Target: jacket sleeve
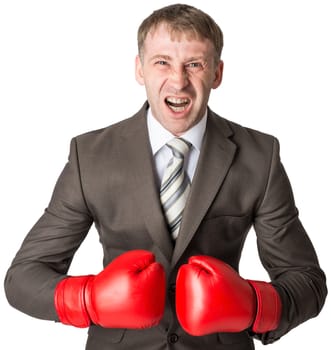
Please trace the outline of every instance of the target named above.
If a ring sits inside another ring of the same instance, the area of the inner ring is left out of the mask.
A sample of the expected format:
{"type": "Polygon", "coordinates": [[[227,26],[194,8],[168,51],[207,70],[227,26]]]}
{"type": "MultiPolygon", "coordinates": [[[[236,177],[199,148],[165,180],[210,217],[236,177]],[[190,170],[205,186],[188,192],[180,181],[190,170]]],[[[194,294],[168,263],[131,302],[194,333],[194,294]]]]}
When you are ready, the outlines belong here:
{"type": "Polygon", "coordinates": [[[5,290],[8,301],[12,306],[25,313],[38,318],[50,320],[58,320],[54,305],[54,290],[58,282],[65,277],[75,253],[87,234],[93,221],[86,204],[84,197],[80,175],[76,141],[74,138],[71,143],[69,159],[56,184],[49,206],[25,238],[8,271],[5,280],[5,290]]]}
{"type": "Polygon", "coordinates": [[[281,320],[278,328],[274,331],[264,334],[256,335],[265,344],[271,343],[301,323],[317,315],[322,308],[327,294],[326,280],[324,274],[319,265],[318,259],[313,246],[298,217],[298,211],[295,204],[290,183],[280,160],[279,153],[279,143],[275,138],[268,180],[266,184],[263,198],[256,212],[254,225],[257,236],[258,248],[261,261],[268,272],[272,283],[279,293],[283,304],[281,320]]]}

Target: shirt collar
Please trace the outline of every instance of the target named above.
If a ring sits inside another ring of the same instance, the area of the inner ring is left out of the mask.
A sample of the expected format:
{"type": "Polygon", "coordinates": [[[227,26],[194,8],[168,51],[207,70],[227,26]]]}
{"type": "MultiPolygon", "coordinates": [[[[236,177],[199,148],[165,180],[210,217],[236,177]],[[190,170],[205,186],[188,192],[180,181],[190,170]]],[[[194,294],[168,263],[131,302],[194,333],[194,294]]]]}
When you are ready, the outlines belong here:
{"type": "MultiPolygon", "coordinates": [[[[175,136],[162,126],[159,122],[153,115],[150,108],[149,108],[147,112],[147,123],[149,135],[150,143],[152,148],[153,156],[169,141],[175,137],[175,136]]],[[[200,152],[201,147],[204,134],[206,129],[207,117],[207,109],[202,119],[195,125],[183,134],[181,137],[186,140],[190,142],[195,149],[200,152]]]]}

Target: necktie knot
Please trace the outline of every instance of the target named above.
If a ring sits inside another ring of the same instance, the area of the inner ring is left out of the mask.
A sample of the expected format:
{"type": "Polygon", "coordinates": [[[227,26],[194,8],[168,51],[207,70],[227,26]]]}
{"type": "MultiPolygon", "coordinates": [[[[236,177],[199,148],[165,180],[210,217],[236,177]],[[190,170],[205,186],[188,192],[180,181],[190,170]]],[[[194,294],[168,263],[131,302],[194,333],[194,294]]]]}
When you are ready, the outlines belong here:
{"type": "Polygon", "coordinates": [[[192,145],[191,143],[181,138],[176,137],[171,140],[166,144],[172,151],[173,155],[177,158],[185,158],[189,151],[192,145]]]}

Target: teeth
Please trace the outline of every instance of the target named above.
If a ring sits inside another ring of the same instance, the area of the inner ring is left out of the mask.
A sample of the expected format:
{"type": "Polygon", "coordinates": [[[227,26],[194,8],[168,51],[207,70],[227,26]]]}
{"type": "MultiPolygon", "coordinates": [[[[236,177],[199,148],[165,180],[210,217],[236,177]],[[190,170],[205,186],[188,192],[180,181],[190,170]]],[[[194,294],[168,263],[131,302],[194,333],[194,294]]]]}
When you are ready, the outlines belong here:
{"type": "Polygon", "coordinates": [[[186,104],[190,101],[186,98],[177,98],[171,97],[166,99],[168,103],[175,104],[186,104]]]}
{"type": "Polygon", "coordinates": [[[169,105],[169,108],[173,110],[175,112],[183,112],[185,110],[185,106],[181,107],[178,107],[169,105]]]}
{"type": "Polygon", "coordinates": [[[189,99],[185,98],[180,98],[170,97],[165,99],[169,107],[170,108],[174,111],[176,112],[180,112],[184,111],[189,102],[189,99]]]}

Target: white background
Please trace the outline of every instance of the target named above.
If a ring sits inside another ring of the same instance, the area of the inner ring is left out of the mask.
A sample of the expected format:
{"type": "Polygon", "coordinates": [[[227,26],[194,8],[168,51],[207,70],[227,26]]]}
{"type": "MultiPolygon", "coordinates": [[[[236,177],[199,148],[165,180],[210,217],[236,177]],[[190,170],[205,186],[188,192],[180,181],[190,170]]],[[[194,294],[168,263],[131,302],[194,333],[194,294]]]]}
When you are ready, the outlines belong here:
{"type": "MultiPolygon", "coordinates": [[[[144,90],[134,80],[134,58],[136,54],[136,30],[141,21],[155,9],[171,3],[167,1],[107,1],[41,0],[19,1],[0,1],[0,124],[1,193],[0,276],[2,280],[9,265],[24,237],[47,205],[56,180],[67,159],[70,139],[80,133],[105,126],[130,116],[138,110],[145,99],[144,90]]],[[[331,27],[329,1],[317,0],[222,0],[193,0],[189,2],[212,15],[222,28],[225,36],[224,60],[225,68],[223,85],[212,93],[210,107],[223,116],[242,124],[277,136],[280,141],[282,159],[291,181],[302,221],[314,244],[322,266],[329,276],[330,270],[330,156],[330,115],[331,50],[330,45],[331,27]]],[[[84,349],[86,330],[34,319],[15,310],[8,305],[1,287],[0,294],[0,314],[1,344],[8,344],[7,349],[84,349]]],[[[269,349],[289,349],[295,347],[302,350],[317,347],[317,340],[327,341],[330,324],[330,302],[327,302],[321,314],[292,331],[269,349]]],[[[71,270],[72,274],[97,273],[101,268],[101,249],[93,229],[74,260],[71,270]]],[[[240,267],[243,277],[259,279],[268,279],[259,262],[255,246],[254,232],[250,232],[240,267]]],[[[256,343],[257,350],[263,346],[256,343]]]]}

